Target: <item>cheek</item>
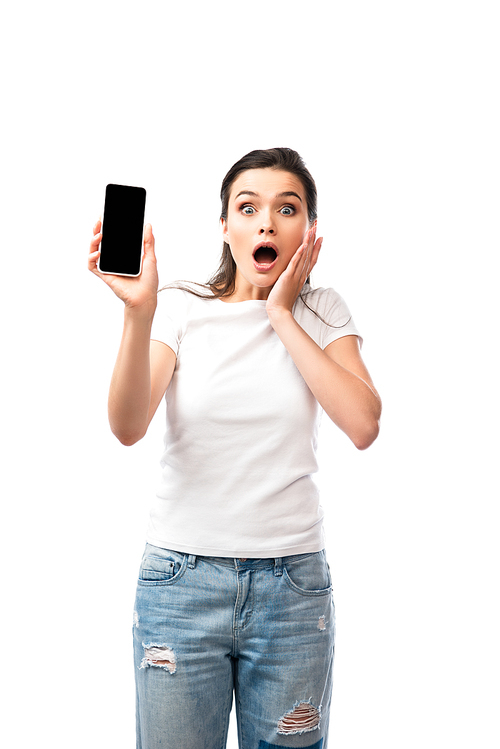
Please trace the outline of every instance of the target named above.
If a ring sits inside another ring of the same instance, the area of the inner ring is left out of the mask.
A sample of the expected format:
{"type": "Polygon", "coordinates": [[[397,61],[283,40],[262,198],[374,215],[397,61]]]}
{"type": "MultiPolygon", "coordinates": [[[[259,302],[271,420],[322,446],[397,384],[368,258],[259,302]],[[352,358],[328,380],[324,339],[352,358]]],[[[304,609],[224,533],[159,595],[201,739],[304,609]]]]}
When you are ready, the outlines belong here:
{"type": "Polygon", "coordinates": [[[290,233],[290,243],[293,247],[295,251],[300,247],[309,228],[310,227],[306,224],[294,227],[294,231],[290,233]]]}
{"type": "Polygon", "coordinates": [[[225,229],[224,236],[226,240],[231,246],[241,243],[245,236],[245,227],[241,225],[241,222],[237,216],[232,218],[226,225],[225,229]]]}

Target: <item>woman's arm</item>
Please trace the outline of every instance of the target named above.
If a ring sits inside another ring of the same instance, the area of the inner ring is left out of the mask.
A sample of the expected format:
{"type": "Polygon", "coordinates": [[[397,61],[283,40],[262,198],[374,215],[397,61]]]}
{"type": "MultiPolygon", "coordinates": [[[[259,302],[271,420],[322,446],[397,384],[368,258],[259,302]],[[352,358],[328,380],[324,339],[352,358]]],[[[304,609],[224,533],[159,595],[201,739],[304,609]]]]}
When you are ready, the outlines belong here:
{"type": "Polygon", "coordinates": [[[330,418],[346,433],[358,449],[367,449],[378,436],[381,411],[381,400],[374,387],[360,354],[357,336],[348,335],[334,341],[323,350],[301,327],[292,316],[292,308],[305,281],[317,261],[323,239],[315,240],[315,226],[307,234],[305,240],[275,284],[268,298],[266,307],[271,324],[287,349],[311,391],[330,418]]]}
{"type": "Polygon", "coordinates": [[[350,334],[335,341],[322,350],[298,324],[291,314],[273,318],[272,324],[291,356],[311,391],[326,413],[338,427],[344,431],[358,449],[363,450],[370,446],[378,435],[381,410],[381,402],[360,355],[358,337],[350,334]]]}
{"type": "Polygon", "coordinates": [[[101,238],[101,221],[94,226],[94,236],[90,246],[89,269],[103,280],[125,304],[123,334],[111,382],[108,401],[108,415],[111,428],[116,437],[125,445],[132,445],[143,437],[170,381],[175,367],[176,355],[167,345],[157,341],[150,341],[151,327],[156,309],[158,281],[152,229],[149,223],[144,229],[144,255],[141,275],[137,277],[127,277],[100,273],[97,264],[100,253],[98,249],[101,238]]]}
{"type": "Polygon", "coordinates": [[[166,345],[157,341],[150,341],[151,321],[136,316],[126,308],[123,335],[111,381],[108,402],[108,414],[111,430],[123,445],[131,446],[143,438],[173,375],[177,355],[166,345]]]}

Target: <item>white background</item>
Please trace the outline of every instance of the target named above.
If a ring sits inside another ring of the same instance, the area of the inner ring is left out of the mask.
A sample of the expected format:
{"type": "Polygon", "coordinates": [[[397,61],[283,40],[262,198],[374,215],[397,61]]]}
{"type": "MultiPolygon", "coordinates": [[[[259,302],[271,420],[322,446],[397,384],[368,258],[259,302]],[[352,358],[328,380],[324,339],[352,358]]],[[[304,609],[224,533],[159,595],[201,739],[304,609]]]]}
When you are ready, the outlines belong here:
{"type": "Polygon", "coordinates": [[[334,286],[346,299],[365,341],[363,355],[385,405],[379,441],[362,453],[328,423],[323,426],[320,480],[337,610],[337,644],[331,742],[335,749],[440,747],[495,749],[499,746],[498,483],[498,224],[500,149],[498,21],[495,2],[364,0],[291,2],[89,2],[77,4],[19,2],[0,19],[2,67],[2,477],[2,670],[8,747],[32,747],[45,739],[52,748],[135,747],[131,632],[134,591],[151,500],[158,480],[163,423],[159,412],[145,440],[128,449],[110,434],[106,413],[107,389],[121,334],[122,305],[86,267],[88,245],[108,181],[147,187],[147,217],[155,231],[161,284],[178,278],[204,281],[218,263],[221,240],[218,220],[220,183],[228,168],[248,150],[284,145],[299,150],[316,179],[319,192],[319,232],[325,239],[313,283],[334,286]]]}

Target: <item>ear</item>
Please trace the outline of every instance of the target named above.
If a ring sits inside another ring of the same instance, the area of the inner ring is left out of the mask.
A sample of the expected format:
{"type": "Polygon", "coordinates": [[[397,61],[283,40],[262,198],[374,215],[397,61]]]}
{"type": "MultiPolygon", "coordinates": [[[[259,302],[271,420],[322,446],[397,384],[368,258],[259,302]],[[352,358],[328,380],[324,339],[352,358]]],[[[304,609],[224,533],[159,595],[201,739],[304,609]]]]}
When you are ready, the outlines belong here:
{"type": "Polygon", "coordinates": [[[227,222],[224,218],[221,218],[221,222],[223,237],[224,241],[228,244],[230,244],[229,239],[229,235],[228,231],[227,222]]]}

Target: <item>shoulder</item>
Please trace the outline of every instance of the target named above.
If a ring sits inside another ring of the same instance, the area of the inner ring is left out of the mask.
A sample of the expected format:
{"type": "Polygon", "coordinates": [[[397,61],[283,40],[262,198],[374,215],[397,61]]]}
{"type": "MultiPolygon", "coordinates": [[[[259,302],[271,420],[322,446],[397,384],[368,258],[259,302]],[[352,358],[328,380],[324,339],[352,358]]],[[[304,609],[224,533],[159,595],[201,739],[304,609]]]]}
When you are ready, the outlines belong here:
{"type": "Polygon", "coordinates": [[[330,287],[322,287],[314,288],[306,286],[297,300],[294,311],[294,316],[298,323],[324,348],[334,340],[349,335],[354,335],[361,339],[354,323],[350,310],[342,296],[334,289],[330,287]]]}
{"type": "Polygon", "coordinates": [[[158,291],[158,300],[162,299],[173,298],[177,300],[184,298],[189,298],[190,296],[194,296],[194,291],[195,293],[198,287],[202,293],[204,288],[205,287],[199,286],[193,282],[179,281],[175,281],[161,287],[158,291]]]}
{"type": "Polygon", "coordinates": [[[198,294],[204,294],[207,288],[202,285],[191,282],[186,282],[174,282],[165,286],[158,290],[157,295],[158,306],[164,310],[168,309],[173,310],[177,309],[180,312],[186,312],[195,305],[204,304],[207,300],[200,297],[198,294]]]}
{"type": "Polygon", "coordinates": [[[189,289],[197,285],[185,282],[175,282],[163,287],[157,292],[157,306],[151,332],[151,338],[167,344],[177,353],[179,345],[191,320],[200,316],[200,306],[209,303],[193,294],[189,289]]]}
{"type": "Polygon", "coordinates": [[[338,324],[340,322],[347,322],[351,315],[346,303],[342,296],[334,289],[330,287],[326,288],[322,287],[314,288],[306,286],[297,301],[297,312],[303,309],[317,317],[323,318],[325,322],[338,324]]]}

